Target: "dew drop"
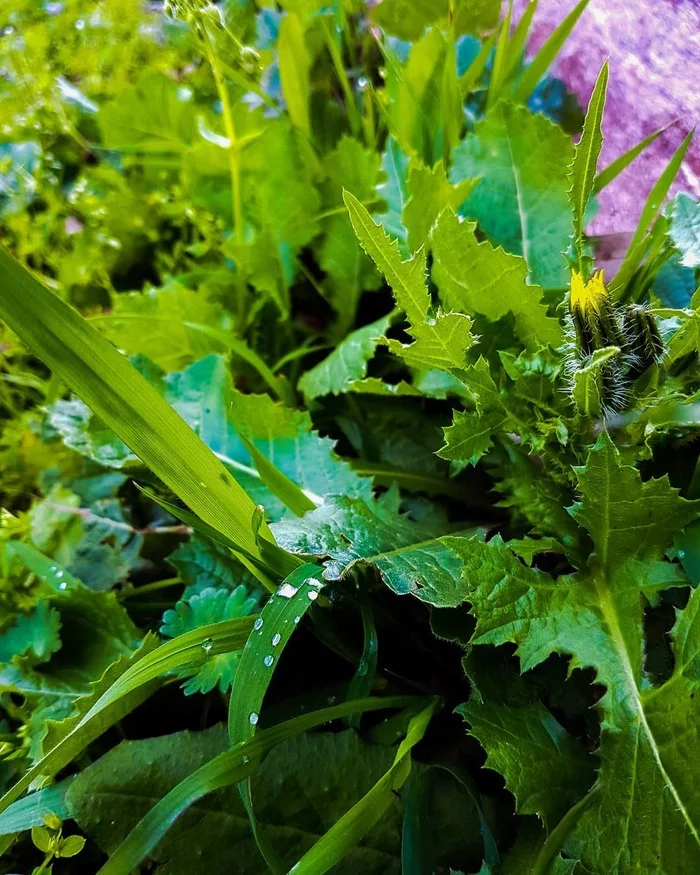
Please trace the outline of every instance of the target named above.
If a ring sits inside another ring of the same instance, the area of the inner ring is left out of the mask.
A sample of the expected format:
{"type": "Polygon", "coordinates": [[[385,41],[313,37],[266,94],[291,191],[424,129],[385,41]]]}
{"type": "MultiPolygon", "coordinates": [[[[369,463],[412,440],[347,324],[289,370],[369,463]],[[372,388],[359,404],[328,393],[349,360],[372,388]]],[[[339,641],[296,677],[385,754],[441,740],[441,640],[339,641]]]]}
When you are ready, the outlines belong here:
{"type": "Polygon", "coordinates": [[[85,21],[81,19],[78,19],[75,23],[75,29],[81,31],[85,28],[85,21]]]}
{"type": "Polygon", "coordinates": [[[288,583],[284,583],[277,589],[277,595],[284,598],[290,598],[294,596],[298,592],[298,588],[288,583]]]}
{"type": "Polygon", "coordinates": [[[263,624],[263,619],[260,617],[258,617],[255,622],[253,627],[255,631],[258,631],[262,628],[263,624]]]}
{"type": "Polygon", "coordinates": [[[212,650],[214,643],[212,638],[207,638],[201,642],[201,647],[205,654],[208,654],[212,650]]]}
{"type": "Polygon", "coordinates": [[[58,570],[55,575],[57,579],[58,579],[62,578],[64,574],[63,570],[58,570]]]}
{"type": "Polygon", "coordinates": [[[243,758],[243,763],[247,765],[248,764],[250,763],[250,757],[246,755],[244,755],[243,758]]]}
{"type": "Polygon", "coordinates": [[[274,661],[274,657],[271,655],[269,655],[264,658],[264,665],[268,668],[269,668],[273,665],[274,661]]]}
{"type": "Polygon", "coordinates": [[[313,601],[317,599],[319,594],[317,590],[313,589],[314,590],[309,590],[307,593],[308,598],[313,601]]]}
{"type": "Polygon", "coordinates": [[[257,725],[259,718],[258,714],[255,712],[251,712],[249,716],[249,723],[254,726],[257,725]]]}
{"type": "Polygon", "coordinates": [[[67,584],[64,580],[64,582],[61,582],[58,587],[60,589],[58,590],[65,591],[67,588],[67,584]]]}
{"type": "Polygon", "coordinates": [[[281,637],[282,636],[278,633],[277,633],[273,636],[272,641],[272,646],[276,646],[280,643],[281,637]]]}
{"type": "Polygon", "coordinates": [[[301,616],[298,616],[298,615],[294,617],[294,623],[295,625],[299,623],[301,619],[301,616]]]}
{"type": "Polygon", "coordinates": [[[360,76],[357,81],[358,88],[362,91],[366,90],[369,84],[368,78],[364,76],[360,76]]]}
{"type": "Polygon", "coordinates": [[[683,549],[679,549],[677,552],[677,554],[678,558],[682,560],[684,557],[685,559],[685,552],[683,549]]]}

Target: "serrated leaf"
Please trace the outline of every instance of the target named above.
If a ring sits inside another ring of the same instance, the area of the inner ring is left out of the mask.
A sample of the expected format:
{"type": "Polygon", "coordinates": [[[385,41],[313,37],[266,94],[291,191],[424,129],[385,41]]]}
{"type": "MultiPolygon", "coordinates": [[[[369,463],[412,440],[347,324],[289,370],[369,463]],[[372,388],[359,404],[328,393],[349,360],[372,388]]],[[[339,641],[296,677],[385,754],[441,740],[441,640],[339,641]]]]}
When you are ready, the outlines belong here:
{"type": "Polygon", "coordinates": [[[530,349],[549,344],[555,347],[561,343],[564,334],[557,320],[547,316],[547,309],[542,300],[542,288],[527,284],[527,265],[523,259],[492,246],[488,241],[478,242],[472,225],[460,222],[454,213],[448,210],[443,213],[433,230],[431,239],[434,258],[433,275],[443,301],[448,306],[469,314],[481,314],[494,322],[510,312],[514,314],[518,333],[524,344],[530,349]]]}
{"type": "Polygon", "coordinates": [[[415,158],[411,163],[408,174],[408,189],[410,196],[403,209],[402,222],[408,232],[408,246],[413,253],[426,243],[432,226],[445,208],[456,210],[462,205],[479,180],[467,179],[454,185],[448,181],[442,161],[438,161],[433,167],[427,167],[415,158]]]}
{"type": "MultiPolygon", "coordinates": [[[[259,604],[258,593],[252,592],[242,584],[231,590],[226,589],[204,588],[200,593],[194,593],[187,598],[176,602],[175,606],[164,613],[160,630],[164,637],[173,638],[203,626],[250,615],[258,610],[259,604]]],[[[232,686],[239,659],[239,653],[220,653],[195,669],[183,669],[178,676],[188,681],[182,686],[186,696],[197,692],[206,693],[217,687],[225,694],[232,686]]]]}
{"type": "Polygon", "coordinates": [[[462,216],[476,220],[494,244],[500,244],[509,252],[524,257],[533,281],[545,288],[565,287],[567,281],[566,264],[562,252],[567,249],[571,232],[571,216],[566,191],[566,174],[573,155],[573,147],[568,137],[544,116],[532,114],[523,107],[501,102],[497,104],[455,150],[450,178],[453,183],[478,176],[481,180],[459,211],[462,216]]]}
{"type": "Polygon", "coordinates": [[[397,341],[389,341],[389,349],[415,367],[436,367],[447,370],[464,367],[466,350],[474,340],[470,333],[471,320],[462,314],[438,312],[434,317],[429,316],[430,298],[426,283],[426,256],[423,250],[415,254],[410,261],[402,261],[397,245],[387,236],[382,227],[374,222],[368,212],[352,194],[345,192],[344,197],[354,229],[362,246],[386,278],[393,291],[397,303],[405,312],[411,324],[410,332],[415,339],[414,344],[404,345],[397,341]]]}
{"type": "Polygon", "coordinates": [[[464,599],[461,595],[462,586],[456,578],[459,570],[458,560],[439,540],[442,531],[439,522],[415,522],[380,501],[367,501],[341,496],[332,496],[320,507],[298,520],[282,521],[273,525],[276,537],[286,549],[303,556],[329,557],[324,575],[329,580],[338,580],[357,563],[373,564],[377,567],[388,586],[400,595],[411,592],[420,599],[439,606],[459,605],[464,599]]]}
{"type": "Polygon", "coordinates": [[[573,216],[573,236],[575,252],[581,265],[583,255],[583,242],[584,224],[587,206],[593,190],[599,157],[603,142],[601,126],[603,116],[608,78],[608,63],[606,59],[601,69],[590,99],[581,137],[574,150],[574,156],[568,178],[570,185],[568,192],[573,216]]]}
{"type": "Polygon", "coordinates": [[[0,663],[8,663],[16,656],[28,656],[34,664],[45,662],[62,647],[59,632],[61,626],[59,613],[45,601],[41,601],[31,613],[18,615],[13,623],[0,637],[0,663]]]}
{"type": "Polygon", "coordinates": [[[593,782],[595,773],[592,758],[578,741],[568,734],[547,708],[539,702],[513,707],[493,702],[470,701],[456,709],[470,724],[469,732],[480,741],[487,753],[486,766],[504,775],[508,788],[515,796],[518,813],[536,814],[550,830],[569,809],[586,791],[593,782]]]}
{"type": "Polygon", "coordinates": [[[347,335],[336,348],[319,364],[305,372],[299,382],[299,387],[307,401],[329,394],[336,395],[349,391],[356,382],[364,379],[367,373],[368,364],[390,323],[390,316],[386,316],[347,335]]]}

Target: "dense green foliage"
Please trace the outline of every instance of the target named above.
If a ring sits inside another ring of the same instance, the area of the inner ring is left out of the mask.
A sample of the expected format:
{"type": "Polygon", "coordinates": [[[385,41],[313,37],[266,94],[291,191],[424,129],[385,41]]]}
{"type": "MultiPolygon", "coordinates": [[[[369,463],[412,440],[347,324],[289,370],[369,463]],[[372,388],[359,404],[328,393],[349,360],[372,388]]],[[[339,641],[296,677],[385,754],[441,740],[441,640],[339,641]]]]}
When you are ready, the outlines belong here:
{"type": "Polygon", "coordinates": [[[562,25],[527,65],[524,60],[534,2],[518,22],[494,0],[224,0],[170,0],[164,7],[135,0],[4,0],[0,14],[0,584],[0,872],[317,873],[679,873],[700,871],[700,662],[700,296],[700,205],[683,193],[663,205],[691,137],[685,138],[655,185],[609,286],[585,230],[600,191],[639,154],[646,142],[607,169],[598,167],[608,70],[604,64],[585,113],[547,69],[588,3],[564,9],[562,25]]]}

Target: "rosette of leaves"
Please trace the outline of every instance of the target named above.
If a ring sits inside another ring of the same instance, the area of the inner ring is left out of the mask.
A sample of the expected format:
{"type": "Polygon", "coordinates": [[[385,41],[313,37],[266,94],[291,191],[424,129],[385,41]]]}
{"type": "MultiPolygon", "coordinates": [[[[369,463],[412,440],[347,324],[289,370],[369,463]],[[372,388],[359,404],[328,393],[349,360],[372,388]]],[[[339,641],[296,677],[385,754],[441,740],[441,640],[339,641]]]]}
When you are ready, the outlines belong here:
{"type": "MultiPolygon", "coordinates": [[[[250,615],[258,609],[261,598],[242,584],[233,589],[208,587],[184,600],[179,600],[172,609],[165,611],[160,629],[161,633],[168,638],[173,638],[203,626],[250,615]]],[[[209,692],[218,686],[221,692],[226,692],[232,686],[240,653],[234,652],[210,656],[200,667],[180,671],[178,676],[186,680],[182,687],[186,695],[209,692]]],[[[207,654],[206,641],[201,649],[207,654]]]]}

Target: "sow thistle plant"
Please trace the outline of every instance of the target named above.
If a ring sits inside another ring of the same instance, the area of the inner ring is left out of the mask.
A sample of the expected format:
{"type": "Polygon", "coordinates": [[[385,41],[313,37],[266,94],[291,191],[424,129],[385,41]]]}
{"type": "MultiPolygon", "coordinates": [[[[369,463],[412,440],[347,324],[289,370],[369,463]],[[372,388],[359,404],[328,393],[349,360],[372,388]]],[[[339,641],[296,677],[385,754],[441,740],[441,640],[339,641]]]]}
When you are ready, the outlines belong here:
{"type": "Polygon", "coordinates": [[[619,269],[606,279],[585,229],[599,194],[661,133],[657,132],[605,168],[598,168],[608,71],[603,65],[585,114],[546,71],[588,4],[581,0],[527,65],[523,59],[536,3],[515,24],[498,2],[213,4],[178,0],[146,13],[137,1],[72,2],[49,11],[20,0],[0,13],[0,91],[10,172],[0,171],[0,502],[0,844],[11,871],[272,873],[689,873],[700,869],[700,797],[696,763],[699,669],[698,286],[700,205],[684,194],[662,207],[691,140],[687,135],[652,188],[619,269]]]}

